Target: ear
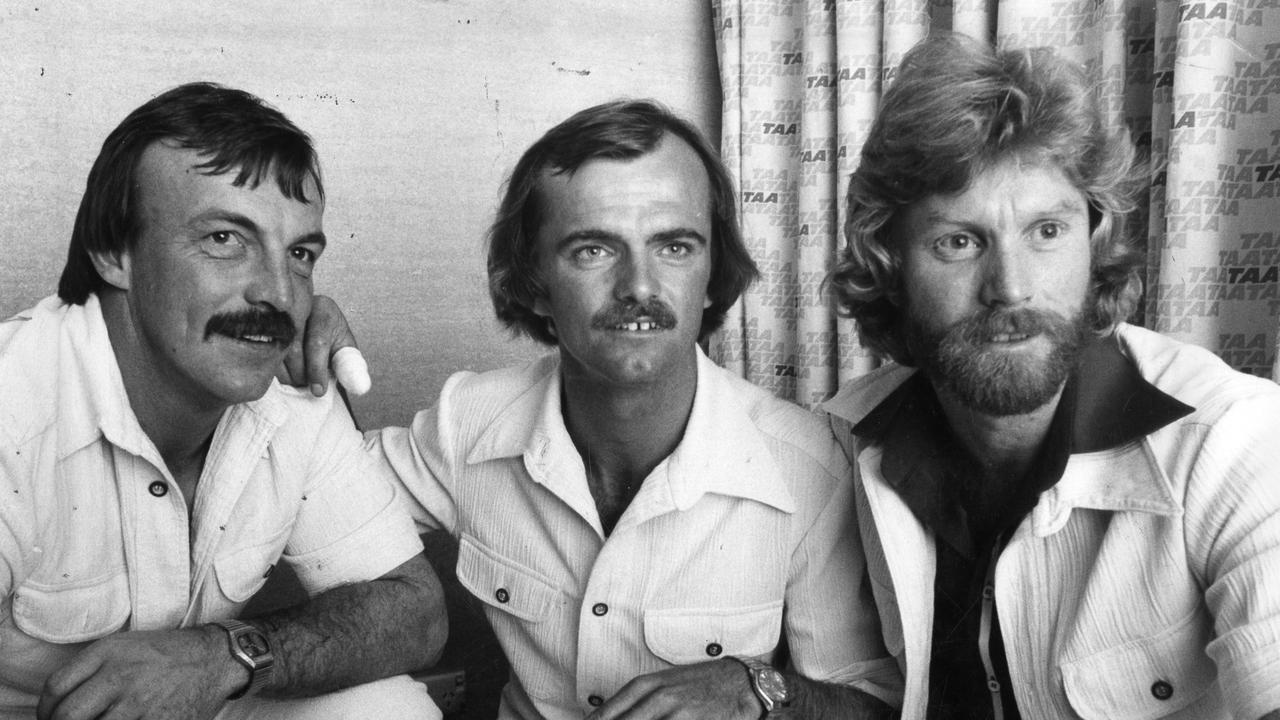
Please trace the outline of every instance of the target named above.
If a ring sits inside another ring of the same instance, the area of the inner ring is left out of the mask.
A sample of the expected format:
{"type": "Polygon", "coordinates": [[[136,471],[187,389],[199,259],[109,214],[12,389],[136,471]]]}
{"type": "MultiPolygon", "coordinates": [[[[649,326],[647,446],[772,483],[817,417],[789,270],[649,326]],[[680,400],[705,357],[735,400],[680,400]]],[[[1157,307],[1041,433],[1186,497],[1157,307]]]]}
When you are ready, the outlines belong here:
{"type": "Polygon", "coordinates": [[[124,292],[131,288],[131,251],[127,250],[117,251],[100,251],[88,253],[96,271],[106,283],[124,292]]]}
{"type": "Polygon", "coordinates": [[[543,295],[539,295],[534,298],[531,309],[533,313],[541,317],[547,318],[551,317],[551,312],[547,298],[543,295]]]}
{"type": "Polygon", "coordinates": [[[708,293],[704,298],[704,302],[703,309],[705,310],[711,307],[713,300],[708,293]]]}

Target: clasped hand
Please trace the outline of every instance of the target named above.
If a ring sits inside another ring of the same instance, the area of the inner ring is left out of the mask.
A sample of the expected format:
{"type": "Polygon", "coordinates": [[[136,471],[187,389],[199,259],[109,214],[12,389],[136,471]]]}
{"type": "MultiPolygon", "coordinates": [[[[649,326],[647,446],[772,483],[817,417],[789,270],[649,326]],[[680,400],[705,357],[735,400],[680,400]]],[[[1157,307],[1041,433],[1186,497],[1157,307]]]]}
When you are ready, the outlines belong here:
{"type": "Polygon", "coordinates": [[[237,665],[227,651],[225,635],[215,628],[204,627],[180,630],[124,632],[108,636],[90,644],[46,679],[37,710],[39,720],[120,719],[203,720],[216,714],[229,695],[248,681],[247,670],[237,665]]]}
{"type": "Polygon", "coordinates": [[[757,720],[763,710],[751,687],[745,667],[733,659],[724,659],[674,668],[634,678],[617,693],[588,716],[586,720],[614,720],[620,718],[627,720],[757,720]]]}

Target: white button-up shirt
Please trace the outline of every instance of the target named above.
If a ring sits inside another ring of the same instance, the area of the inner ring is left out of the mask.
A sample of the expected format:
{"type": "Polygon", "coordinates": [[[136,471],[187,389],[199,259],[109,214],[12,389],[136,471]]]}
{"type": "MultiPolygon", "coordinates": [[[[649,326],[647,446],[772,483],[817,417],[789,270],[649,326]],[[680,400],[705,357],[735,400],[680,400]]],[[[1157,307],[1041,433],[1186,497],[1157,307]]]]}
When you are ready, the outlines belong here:
{"type": "MultiPolygon", "coordinates": [[[[1280,389],[1274,383],[1237,373],[1208,352],[1130,325],[1117,329],[1121,348],[1148,382],[1196,411],[1132,443],[1107,451],[1071,455],[1061,481],[1042,494],[1037,505],[1017,529],[996,565],[996,603],[1017,704],[1024,718],[1175,718],[1186,720],[1257,718],[1280,707],[1280,520],[1280,389]]],[[[888,647],[906,673],[903,719],[925,718],[936,558],[934,539],[880,474],[881,449],[854,436],[850,429],[914,371],[892,365],[852,383],[823,407],[857,467],[856,499],[872,584],[888,647]]]]}
{"type": "Polygon", "coordinates": [[[784,636],[796,669],[812,678],[852,684],[896,703],[897,671],[883,648],[852,512],[851,471],[828,429],[815,415],[775,398],[718,367],[699,353],[696,397],[683,441],[647,478],[609,536],[604,536],[580,457],[567,432],[561,414],[559,364],[554,356],[524,367],[482,374],[458,373],[448,380],[435,407],[418,414],[411,429],[388,429],[369,435],[370,448],[387,459],[414,502],[421,523],[449,530],[461,540],[457,571],[461,583],[481,601],[512,666],[512,680],[504,691],[501,718],[579,718],[639,674],[730,656],[773,657],[784,636]]]}
{"type": "MultiPolygon", "coordinates": [[[[5,633],[15,630],[47,642],[66,643],[96,639],[117,631],[178,628],[236,616],[283,555],[307,591],[314,594],[339,584],[377,578],[422,550],[416,531],[388,484],[376,477],[349,415],[331,392],[320,398],[274,384],[261,400],[228,408],[214,432],[190,515],[175,480],[131,410],[95,295],[82,306],[61,304],[55,297],[0,325],[0,516],[0,653],[6,662],[25,662],[5,649],[5,633]]],[[[34,698],[0,683],[0,707],[34,705],[34,698]]]]}

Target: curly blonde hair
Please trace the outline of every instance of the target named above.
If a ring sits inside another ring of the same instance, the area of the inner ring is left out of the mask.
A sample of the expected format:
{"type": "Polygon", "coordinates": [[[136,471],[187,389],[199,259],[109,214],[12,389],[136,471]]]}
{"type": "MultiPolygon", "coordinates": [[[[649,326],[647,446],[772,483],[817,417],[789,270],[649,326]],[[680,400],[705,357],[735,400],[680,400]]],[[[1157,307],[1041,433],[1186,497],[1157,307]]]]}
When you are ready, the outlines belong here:
{"type": "Polygon", "coordinates": [[[889,300],[900,291],[901,260],[892,238],[895,219],[904,208],[928,196],[962,192],[976,176],[1006,157],[1053,162],[1085,197],[1089,208],[1092,251],[1089,320],[1094,330],[1105,334],[1133,313],[1142,292],[1142,254],[1131,245],[1126,220],[1147,180],[1146,166],[1139,162],[1127,133],[1109,131],[1082,70],[1044,48],[999,51],[961,34],[940,34],[923,41],[905,55],[894,83],[886,92],[847,191],[846,246],[828,280],[840,314],[856,320],[863,345],[908,366],[915,364],[904,342],[902,306],[889,300]]]}

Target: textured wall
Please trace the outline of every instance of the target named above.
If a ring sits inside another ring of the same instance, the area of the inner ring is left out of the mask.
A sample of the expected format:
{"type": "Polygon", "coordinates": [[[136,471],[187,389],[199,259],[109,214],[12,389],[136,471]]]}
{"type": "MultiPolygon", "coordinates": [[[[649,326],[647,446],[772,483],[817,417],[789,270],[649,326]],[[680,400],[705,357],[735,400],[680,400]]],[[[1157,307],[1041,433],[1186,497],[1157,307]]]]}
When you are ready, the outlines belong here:
{"type": "Polygon", "coordinates": [[[185,81],[207,79],[245,88],[278,106],[317,140],[326,175],[328,249],[317,273],[317,287],[343,303],[371,360],[375,389],[355,406],[363,425],[406,424],[414,411],[429,404],[450,372],[508,365],[542,352],[528,341],[512,341],[493,322],[484,287],[482,240],[504,178],[522,150],[542,132],[577,109],[616,96],[656,96],[718,136],[718,92],[708,8],[704,2],[647,3],[574,0],[475,0],[455,2],[220,2],[54,4],[36,1],[0,6],[0,182],[0,314],[8,315],[53,292],[86,174],[104,137],[130,110],[164,89],[185,81]]]}

